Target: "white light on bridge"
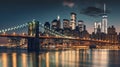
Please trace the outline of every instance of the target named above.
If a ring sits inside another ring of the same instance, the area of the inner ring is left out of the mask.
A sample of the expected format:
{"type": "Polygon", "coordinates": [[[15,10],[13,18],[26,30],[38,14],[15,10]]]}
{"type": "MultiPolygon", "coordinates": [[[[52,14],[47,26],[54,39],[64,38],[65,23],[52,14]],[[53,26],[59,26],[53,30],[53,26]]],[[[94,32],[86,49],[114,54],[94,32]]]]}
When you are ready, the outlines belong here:
{"type": "Polygon", "coordinates": [[[4,32],[4,30],[1,31],[4,32]]]}
{"type": "Polygon", "coordinates": [[[3,35],[6,35],[6,32],[3,32],[3,35]]]}
{"type": "Polygon", "coordinates": [[[14,29],[17,29],[17,27],[14,27],[14,29]]]}
{"type": "Polygon", "coordinates": [[[6,29],[9,31],[10,31],[10,28],[6,29]]]}
{"type": "Polygon", "coordinates": [[[13,28],[10,29],[13,30],[13,28]]]}
{"type": "Polygon", "coordinates": [[[21,28],[24,26],[20,25],[20,29],[21,28]]]}
{"type": "Polygon", "coordinates": [[[19,27],[20,26],[15,27],[18,29],[19,27]]]}
{"type": "Polygon", "coordinates": [[[7,30],[8,29],[5,29],[5,33],[7,30]]]}

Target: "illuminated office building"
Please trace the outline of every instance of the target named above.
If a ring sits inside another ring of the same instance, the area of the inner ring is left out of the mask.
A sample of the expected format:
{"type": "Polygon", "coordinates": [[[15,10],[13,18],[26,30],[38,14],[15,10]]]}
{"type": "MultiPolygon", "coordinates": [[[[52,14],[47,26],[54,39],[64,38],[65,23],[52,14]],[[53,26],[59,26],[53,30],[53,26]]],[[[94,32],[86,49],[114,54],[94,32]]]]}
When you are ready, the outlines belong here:
{"type": "Polygon", "coordinates": [[[51,26],[52,24],[51,28],[55,30],[58,29],[62,28],[61,27],[60,16],[58,16],[57,19],[55,19],[53,20],[51,26]]]}
{"type": "Polygon", "coordinates": [[[84,29],[84,22],[81,20],[79,20],[78,23],[78,27],[80,32],[82,32],[84,29]]]}
{"type": "Polygon", "coordinates": [[[101,22],[95,22],[94,25],[94,33],[100,33],[101,31],[101,22]]]}
{"type": "Polygon", "coordinates": [[[63,19],[63,28],[65,29],[66,28],[70,28],[69,24],[69,20],[67,19],[63,19]]]}
{"type": "Polygon", "coordinates": [[[117,34],[116,29],[114,26],[112,26],[108,27],[107,41],[108,40],[111,42],[118,42],[117,34]]]}
{"type": "Polygon", "coordinates": [[[73,13],[72,11],[71,15],[70,26],[70,27],[73,31],[76,27],[76,13],[73,13]]]}
{"type": "Polygon", "coordinates": [[[102,20],[101,27],[102,25],[101,29],[101,33],[102,32],[107,34],[107,28],[108,24],[107,26],[108,23],[106,11],[106,5],[104,3],[104,13],[102,17],[103,17],[102,20]]]}

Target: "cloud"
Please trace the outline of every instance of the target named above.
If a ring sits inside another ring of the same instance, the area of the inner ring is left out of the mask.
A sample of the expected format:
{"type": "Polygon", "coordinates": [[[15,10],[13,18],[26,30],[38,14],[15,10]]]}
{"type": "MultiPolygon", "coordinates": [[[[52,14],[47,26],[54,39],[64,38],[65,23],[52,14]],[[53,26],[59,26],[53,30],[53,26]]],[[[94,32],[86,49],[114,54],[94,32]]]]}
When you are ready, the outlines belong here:
{"type": "MultiPolygon", "coordinates": [[[[82,9],[81,9],[80,13],[86,15],[93,17],[98,17],[102,15],[103,15],[104,11],[103,9],[95,7],[90,7],[89,5],[89,7],[82,9]]],[[[108,10],[106,10],[106,14],[110,13],[110,11],[108,10]]]]}
{"type": "Polygon", "coordinates": [[[63,2],[63,6],[66,6],[71,8],[74,7],[75,3],[73,1],[69,0],[64,0],[63,2]]]}

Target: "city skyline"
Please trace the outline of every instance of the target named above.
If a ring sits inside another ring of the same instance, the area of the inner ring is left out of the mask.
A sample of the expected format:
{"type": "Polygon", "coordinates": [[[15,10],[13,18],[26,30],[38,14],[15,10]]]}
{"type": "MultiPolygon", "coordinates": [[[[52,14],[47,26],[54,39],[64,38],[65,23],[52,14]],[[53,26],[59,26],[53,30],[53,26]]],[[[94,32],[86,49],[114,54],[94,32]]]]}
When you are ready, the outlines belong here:
{"type": "Polygon", "coordinates": [[[101,67],[119,67],[120,63],[120,57],[119,59],[120,53],[120,18],[119,20],[120,14],[119,15],[120,11],[119,7],[120,5],[120,0],[0,0],[0,67],[96,67],[100,66],[101,67]]]}
{"type": "Polygon", "coordinates": [[[120,10],[118,9],[116,8],[118,8],[117,3],[119,6],[119,1],[114,1],[114,3],[113,4],[113,0],[110,1],[106,0],[80,0],[82,1],[76,0],[53,0],[49,1],[51,0],[31,1],[33,0],[27,1],[28,0],[24,1],[23,0],[21,1],[14,1],[16,0],[9,1],[5,0],[7,1],[2,1],[0,2],[1,6],[0,13],[1,22],[0,23],[1,23],[0,28],[1,29],[7,28],[8,26],[10,27],[14,26],[31,21],[33,19],[35,19],[44,24],[46,22],[50,22],[51,24],[52,20],[53,20],[57,18],[57,16],[60,16],[60,19],[62,23],[63,19],[69,19],[70,21],[70,14],[71,12],[75,12],[77,15],[77,22],[78,20],[82,20],[84,21],[86,26],[87,26],[87,29],[89,32],[90,33],[94,31],[94,22],[97,21],[101,21],[102,17],[103,16],[98,16],[100,15],[99,12],[94,14],[92,14],[92,9],[89,14],[85,14],[85,12],[81,13],[79,13],[85,10],[86,9],[87,11],[89,6],[89,8],[91,7],[103,9],[103,4],[106,3],[107,8],[109,11],[107,15],[108,15],[108,27],[112,25],[116,26],[117,32],[120,32],[119,23],[120,19],[119,21],[119,12],[120,10]]]}

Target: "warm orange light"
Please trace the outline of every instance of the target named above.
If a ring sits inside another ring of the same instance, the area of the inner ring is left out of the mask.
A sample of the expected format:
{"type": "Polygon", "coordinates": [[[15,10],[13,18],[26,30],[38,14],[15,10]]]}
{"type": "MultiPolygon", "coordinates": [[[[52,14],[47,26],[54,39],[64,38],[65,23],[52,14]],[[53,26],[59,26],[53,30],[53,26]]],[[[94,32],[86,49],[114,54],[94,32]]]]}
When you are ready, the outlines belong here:
{"type": "Polygon", "coordinates": [[[49,53],[46,53],[46,67],[49,67],[49,53]]]}
{"type": "Polygon", "coordinates": [[[8,64],[7,53],[3,53],[2,56],[2,63],[3,67],[8,67],[8,64]]]}
{"type": "Polygon", "coordinates": [[[12,55],[12,59],[13,67],[17,67],[17,62],[16,53],[13,53],[12,55]]]}
{"type": "Polygon", "coordinates": [[[59,56],[58,58],[58,52],[55,52],[55,55],[56,59],[55,57],[56,61],[56,67],[60,67],[58,65],[59,58],[58,60],[59,56]]]}
{"type": "Polygon", "coordinates": [[[22,55],[22,67],[27,67],[27,55],[23,53],[22,53],[21,57],[22,55]]]}

